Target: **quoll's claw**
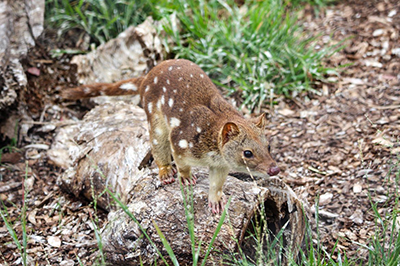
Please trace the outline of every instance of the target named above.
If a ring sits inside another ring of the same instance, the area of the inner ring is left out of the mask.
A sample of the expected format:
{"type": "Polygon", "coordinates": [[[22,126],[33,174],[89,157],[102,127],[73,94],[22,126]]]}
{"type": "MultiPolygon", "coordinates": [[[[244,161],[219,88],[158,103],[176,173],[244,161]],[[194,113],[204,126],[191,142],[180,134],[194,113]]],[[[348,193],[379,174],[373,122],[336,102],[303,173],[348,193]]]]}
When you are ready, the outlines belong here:
{"type": "Polygon", "coordinates": [[[193,174],[192,173],[191,184],[194,185],[197,183],[197,177],[193,174]]]}
{"type": "Polygon", "coordinates": [[[175,182],[175,181],[174,177],[169,177],[171,178],[166,179],[165,178],[162,182],[163,185],[167,185],[175,182]]]}
{"type": "Polygon", "coordinates": [[[181,181],[182,179],[182,184],[185,186],[191,185],[195,185],[197,181],[197,177],[193,174],[192,173],[191,178],[182,178],[181,181]]]}
{"type": "Polygon", "coordinates": [[[225,196],[223,196],[220,201],[216,202],[213,202],[209,201],[209,207],[211,210],[213,214],[221,214],[223,211],[227,201],[226,200],[225,196]]]}
{"type": "Polygon", "coordinates": [[[175,180],[174,176],[176,173],[176,169],[171,166],[166,166],[164,167],[163,167],[159,170],[159,174],[160,180],[163,185],[171,184],[171,183],[175,182],[175,180]]]}

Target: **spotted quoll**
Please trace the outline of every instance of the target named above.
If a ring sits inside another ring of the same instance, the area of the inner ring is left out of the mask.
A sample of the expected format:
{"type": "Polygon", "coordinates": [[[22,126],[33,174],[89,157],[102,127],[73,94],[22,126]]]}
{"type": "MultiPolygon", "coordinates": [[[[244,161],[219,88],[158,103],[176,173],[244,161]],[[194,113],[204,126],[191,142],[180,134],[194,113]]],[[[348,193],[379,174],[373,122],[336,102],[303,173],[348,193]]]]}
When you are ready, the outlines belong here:
{"type": "Polygon", "coordinates": [[[62,98],[77,99],[102,95],[131,95],[140,94],[141,104],[146,113],[149,125],[152,153],[159,170],[159,178],[164,185],[175,181],[174,176],[176,172],[171,162],[172,155],[182,182],[186,184],[196,184],[196,178],[191,171],[191,166],[207,166],[209,170],[210,187],[209,192],[209,205],[213,213],[220,213],[227,201],[223,192],[223,185],[230,170],[272,176],[277,175],[280,171],[270,154],[270,146],[264,135],[264,129],[266,122],[265,115],[247,120],[232,106],[224,99],[210,79],[200,67],[190,61],[179,59],[165,61],[155,67],[145,76],[126,80],[115,83],[99,83],[66,90],[62,94],[62,98]]]}

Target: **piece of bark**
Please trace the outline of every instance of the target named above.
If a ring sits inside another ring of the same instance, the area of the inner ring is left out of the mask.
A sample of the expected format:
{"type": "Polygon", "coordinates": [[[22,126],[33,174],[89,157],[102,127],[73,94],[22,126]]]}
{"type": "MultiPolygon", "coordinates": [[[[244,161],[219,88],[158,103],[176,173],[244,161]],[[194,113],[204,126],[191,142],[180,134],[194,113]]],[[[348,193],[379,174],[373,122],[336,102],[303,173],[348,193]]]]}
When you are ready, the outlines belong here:
{"type": "MultiPolygon", "coordinates": [[[[106,186],[117,195],[135,216],[159,249],[166,253],[152,223],[153,219],[163,232],[183,264],[191,262],[191,247],[180,188],[177,182],[163,187],[157,177],[157,169],[153,166],[139,168],[150,147],[145,115],[143,110],[135,106],[120,102],[96,107],[85,116],[82,122],[59,129],[56,139],[48,155],[55,162],[62,161],[56,155],[69,156],[69,167],[59,180],[61,187],[76,195],[82,195],[91,200],[95,197],[98,206],[110,211],[109,222],[102,232],[103,248],[109,262],[114,265],[138,265],[140,257],[145,265],[151,264],[155,261],[160,262],[157,254],[134,222],[110,198],[105,191],[106,186]],[[59,152],[66,149],[64,153],[59,152]]],[[[291,189],[277,178],[257,179],[258,186],[254,181],[246,182],[229,176],[223,190],[232,200],[228,211],[229,217],[225,222],[212,250],[235,253],[237,246],[236,238],[250,257],[254,255],[252,237],[247,237],[255,220],[259,218],[256,211],[259,206],[265,206],[267,226],[271,232],[266,231],[267,236],[277,235],[280,229],[284,227],[283,241],[286,252],[296,254],[304,236],[305,224],[301,203],[291,189]]],[[[203,169],[194,169],[199,178],[194,190],[194,219],[196,238],[202,240],[202,258],[218,222],[218,216],[211,215],[208,206],[208,173],[203,169]]],[[[209,262],[221,260],[221,254],[213,252],[209,262]]],[[[284,262],[286,253],[281,253],[284,262]]]]}
{"type": "Polygon", "coordinates": [[[4,153],[0,155],[0,163],[7,163],[14,164],[18,163],[22,156],[21,153],[17,152],[12,152],[14,153],[4,153]]]}

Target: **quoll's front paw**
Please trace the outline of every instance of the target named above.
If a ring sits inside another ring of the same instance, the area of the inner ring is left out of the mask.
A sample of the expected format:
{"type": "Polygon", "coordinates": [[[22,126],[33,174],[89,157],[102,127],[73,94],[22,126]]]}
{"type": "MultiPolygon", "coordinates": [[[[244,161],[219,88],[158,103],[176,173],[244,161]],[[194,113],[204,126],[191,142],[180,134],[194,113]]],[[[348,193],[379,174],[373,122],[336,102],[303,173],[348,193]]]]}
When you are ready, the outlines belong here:
{"type": "Polygon", "coordinates": [[[159,176],[160,180],[164,186],[165,185],[170,184],[174,182],[175,180],[174,175],[175,175],[177,171],[170,165],[166,166],[164,166],[159,169],[159,176]]]}
{"type": "Polygon", "coordinates": [[[227,202],[226,199],[225,195],[221,192],[223,194],[218,198],[220,199],[216,199],[216,197],[209,197],[209,207],[211,210],[213,214],[220,214],[222,213],[225,206],[227,202]]]}

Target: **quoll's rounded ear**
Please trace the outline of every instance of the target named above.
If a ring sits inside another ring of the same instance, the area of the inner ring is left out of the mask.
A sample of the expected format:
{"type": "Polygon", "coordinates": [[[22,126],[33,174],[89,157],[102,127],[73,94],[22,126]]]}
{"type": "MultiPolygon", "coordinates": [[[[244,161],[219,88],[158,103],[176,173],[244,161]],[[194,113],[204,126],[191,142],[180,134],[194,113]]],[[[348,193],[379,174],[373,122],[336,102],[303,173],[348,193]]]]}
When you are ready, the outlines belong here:
{"type": "Polygon", "coordinates": [[[267,115],[268,114],[264,113],[259,116],[259,117],[252,119],[252,122],[258,127],[262,129],[266,126],[267,122],[267,115]]]}
{"type": "Polygon", "coordinates": [[[227,143],[230,139],[238,135],[240,132],[239,128],[235,123],[231,122],[227,122],[223,127],[222,132],[222,144],[223,144],[227,143]]]}

